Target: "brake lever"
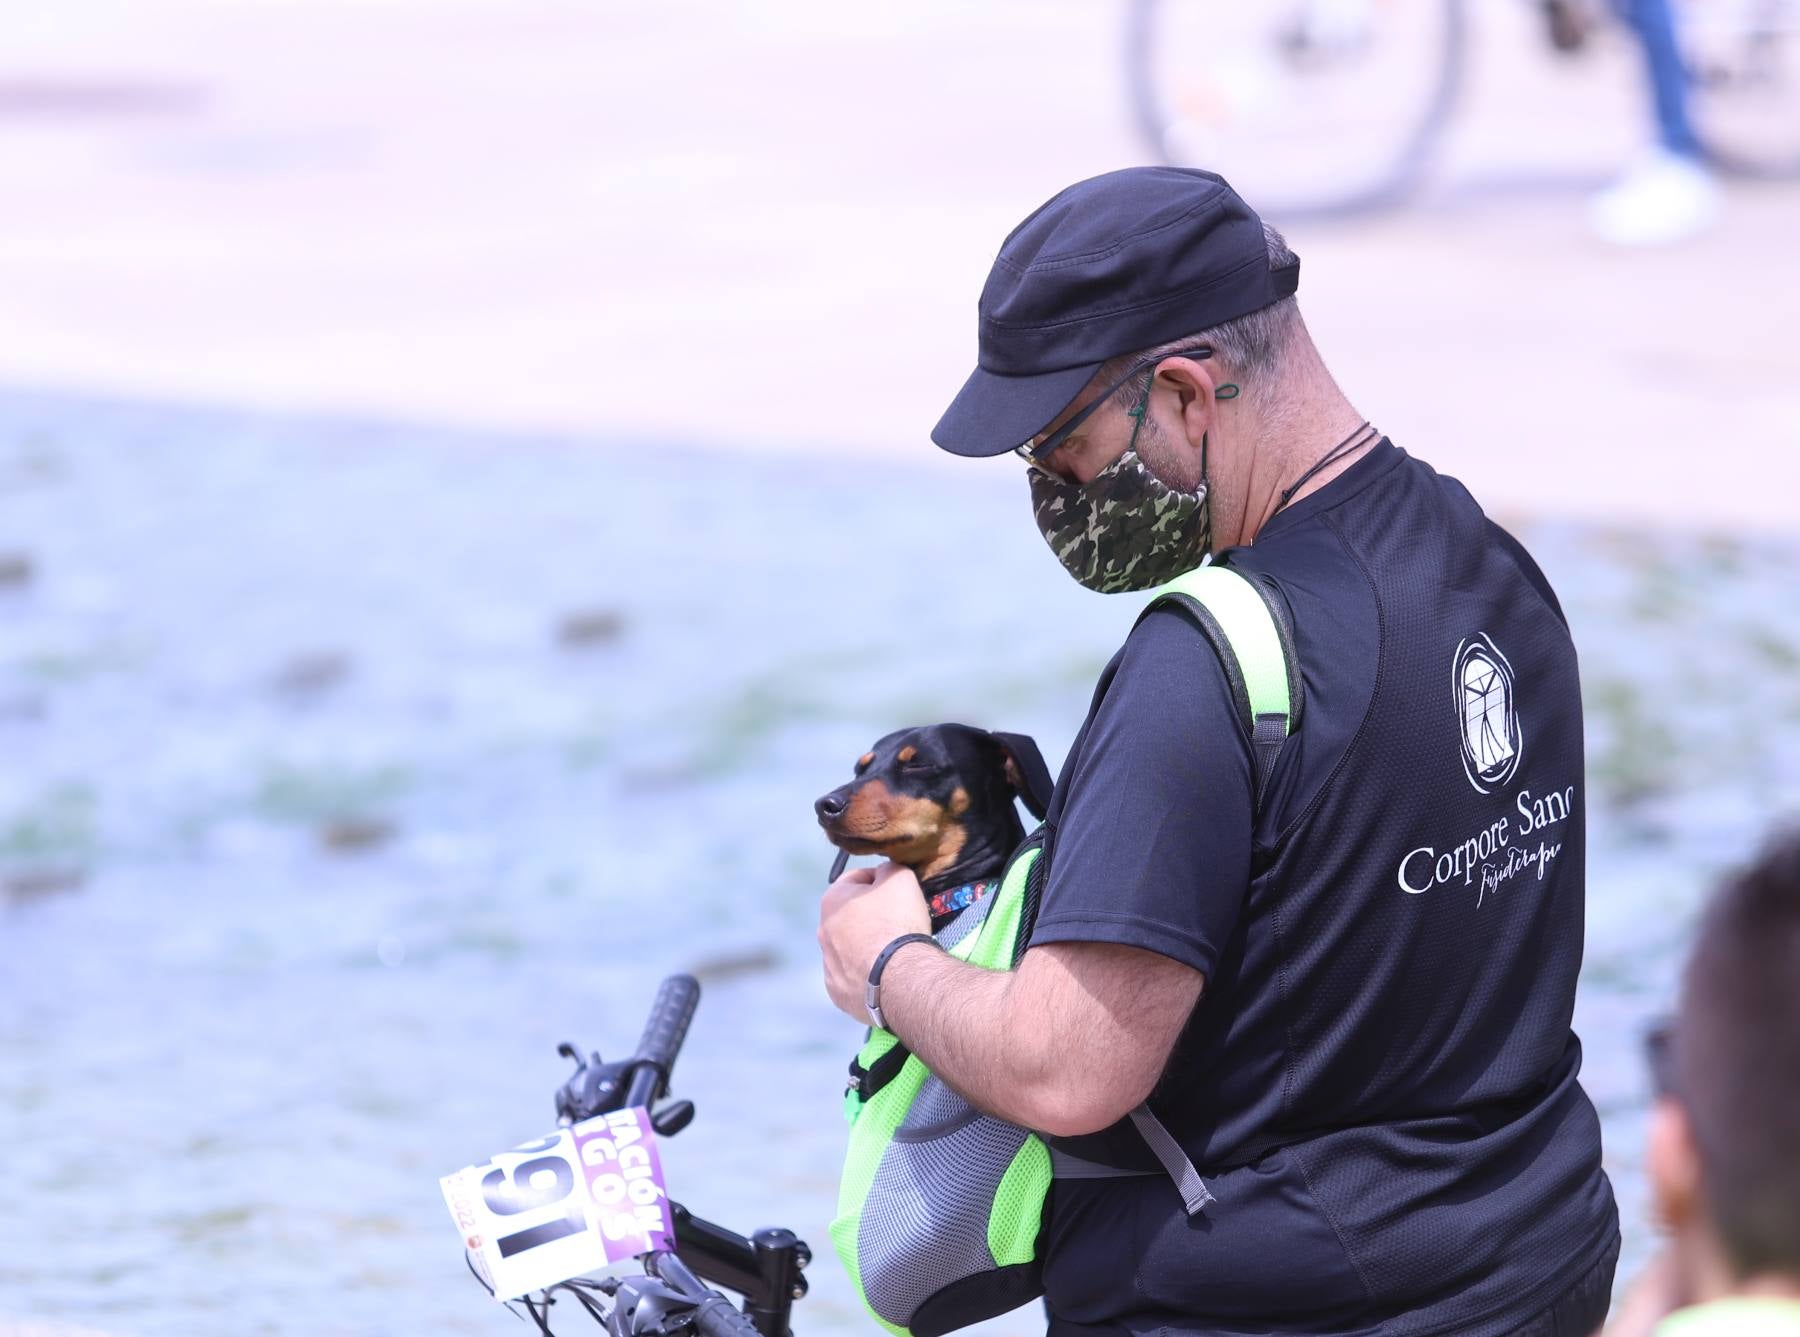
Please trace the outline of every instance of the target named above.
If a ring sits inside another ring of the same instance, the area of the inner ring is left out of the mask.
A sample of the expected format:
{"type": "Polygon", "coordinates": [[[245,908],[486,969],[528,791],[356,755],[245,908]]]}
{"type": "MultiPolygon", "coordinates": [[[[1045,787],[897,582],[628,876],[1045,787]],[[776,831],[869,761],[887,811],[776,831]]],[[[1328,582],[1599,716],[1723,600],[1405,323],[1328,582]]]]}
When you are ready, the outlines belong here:
{"type": "Polygon", "coordinates": [[[612,1288],[613,1306],[606,1325],[612,1337],[666,1337],[690,1329],[694,1322],[696,1301],[649,1274],[621,1277],[612,1288]]]}
{"type": "Polygon", "coordinates": [[[683,1099],[670,1102],[653,1112],[651,1116],[652,1127],[659,1137],[672,1137],[687,1127],[696,1113],[693,1101],[683,1099]]]}
{"type": "MultiPolygon", "coordinates": [[[[603,1062],[597,1050],[584,1059],[575,1045],[565,1042],[558,1046],[558,1054],[577,1063],[576,1070],[558,1091],[555,1100],[559,1125],[567,1126],[620,1108],[627,1092],[632,1074],[638,1066],[635,1060],[610,1064],[603,1062]]],[[[695,1115],[695,1105],[687,1099],[665,1103],[651,1114],[652,1127],[659,1136],[672,1137],[687,1127],[695,1115]]]]}
{"type": "Polygon", "coordinates": [[[582,1121],[618,1108],[625,1092],[632,1063],[605,1064],[597,1050],[584,1059],[574,1045],[564,1042],[558,1046],[558,1054],[576,1062],[576,1069],[556,1093],[555,1106],[559,1124],[564,1125],[582,1121]]]}

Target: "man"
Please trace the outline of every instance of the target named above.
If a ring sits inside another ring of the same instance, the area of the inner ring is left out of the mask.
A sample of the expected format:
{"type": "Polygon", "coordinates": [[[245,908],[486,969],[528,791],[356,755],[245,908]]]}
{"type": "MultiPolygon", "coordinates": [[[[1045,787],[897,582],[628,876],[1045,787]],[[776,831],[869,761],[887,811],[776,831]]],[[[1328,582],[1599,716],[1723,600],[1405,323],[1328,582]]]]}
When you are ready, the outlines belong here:
{"type": "Polygon", "coordinates": [[[1634,1288],[1606,1337],[1800,1337],[1800,831],[1770,845],[1756,864],[1727,885],[1705,914],[1684,978],[1675,1025],[1653,1037],[1653,1067],[1658,1091],[1649,1129],[1647,1162],[1657,1213],[1672,1236],[1664,1253],[1634,1288]]]}
{"type": "MultiPolygon", "coordinates": [[[[1047,878],[1030,946],[1015,972],[979,971],[920,941],[886,954],[877,990],[884,1021],[927,1066],[989,1113],[1047,1135],[1055,1152],[1104,1167],[1153,1172],[1159,1164],[1125,1115],[1146,1097],[1217,1200],[1190,1218],[1172,1180],[1156,1174],[1057,1179],[1042,1247],[1052,1333],[1585,1333],[1602,1318],[1617,1251],[1616,1216],[1570,1022],[1584,924],[1582,727],[1574,651],[1553,593],[1520,545],[1485,519],[1465,490],[1378,437],[1333,382],[1295,307],[1299,261],[1222,180],[1207,173],[1155,168],[1111,173],[1064,190],[1007,237],[980,300],[979,365],[933,434],[953,454],[991,456],[1025,444],[1035,518],[1061,562],[1092,589],[1145,590],[1213,557],[1268,584],[1291,623],[1304,709],[1260,796],[1227,670],[1200,629],[1177,607],[1146,615],[1107,669],[1061,775],[1047,820],[1047,878]]],[[[891,865],[846,873],[824,897],[819,936],[832,999],[861,1021],[870,969],[887,944],[928,924],[916,881],[891,865]]]]}

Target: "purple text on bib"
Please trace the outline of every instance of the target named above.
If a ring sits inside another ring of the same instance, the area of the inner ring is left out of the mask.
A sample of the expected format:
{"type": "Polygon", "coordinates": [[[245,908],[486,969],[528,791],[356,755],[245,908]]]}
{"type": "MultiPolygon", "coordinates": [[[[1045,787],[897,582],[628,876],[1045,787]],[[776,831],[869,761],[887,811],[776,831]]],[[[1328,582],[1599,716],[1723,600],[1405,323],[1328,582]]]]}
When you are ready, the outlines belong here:
{"type": "Polygon", "coordinates": [[[593,1206],[593,1216],[609,1262],[618,1262],[650,1251],[674,1249],[673,1219],[648,1110],[635,1106],[584,1121],[571,1128],[593,1206]]]}

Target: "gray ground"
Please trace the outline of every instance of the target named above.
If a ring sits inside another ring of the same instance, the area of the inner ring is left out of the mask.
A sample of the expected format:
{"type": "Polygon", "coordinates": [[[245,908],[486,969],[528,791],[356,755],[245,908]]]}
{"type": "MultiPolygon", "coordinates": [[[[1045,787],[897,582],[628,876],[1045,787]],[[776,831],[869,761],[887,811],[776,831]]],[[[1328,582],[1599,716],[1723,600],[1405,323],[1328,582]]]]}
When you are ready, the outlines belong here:
{"type": "MultiPolygon", "coordinates": [[[[0,756],[0,1127],[13,1191],[0,1225],[0,1292],[12,1312],[142,1334],[516,1332],[466,1276],[435,1178],[545,1128],[563,1067],[554,1044],[629,1045],[656,979],[676,967],[697,969],[708,990],[678,1077],[701,1114],[665,1158],[678,1197],[727,1223],[790,1223],[823,1251],[839,1153],[841,1070],[857,1034],[821,997],[811,928],[828,854],[808,808],[874,736],[901,723],[959,717],[1033,732],[1058,759],[1135,602],[1088,596],[1058,574],[1029,523],[1020,479],[980,473],[955,490],[912,470],[774,462],[598,441],[425,431],[346,421],[181,410],[13,391],[0,397],[0,756]]],[[[1707,879],[1800,798],[1800,550],[1783,541],[1718,537],[1674,548],[1638,531],[1554,524],[1524,530],[1565,599],[1582,651],[1589,720],[1590,920],[1579,1024],[1635,1259],[1644,1253],[1636,1032],[1668,994],[1690,914],[1707,879]]],[[[834,1260],[821,1254],[801,1331],[864,1331],[834,1260]]],[[[1031,1332],[1028,1313],[994,1330],[1031,1332]]]]}
{"type": "MultiPolygon", "coordinates": [[[[597,4],[584,0],[61,0],[10,26],[0,64],[0,410],[0,1121],[13,1191],[0,1215],[0,1311],[127,1334],[515,1332],[465,1276],[435,1178],[545,1126],[559,1041],[628,1045],[658,976],[692,966],[709,990],[679,1075],[702,1114],[667,1157],[678,1193],[728,1223],[788,1222],[823,1249],[839,1146],[837,1102],[853,1030],[819,995],[809,926],[828,855],[807,808],[875,735],[903,722],[960,717],[1032,731],[1058,757],[1132,608],[1076,591],[1033,537],[1015,468],[940,461],[923,436],[973,356],[972,302],[998,241],[1026,210],[1072,179],[1142,159],[1125,119],[1117,4],[1088,0],[597,4]]],[[[1342,226],[1295,226],[1308,319],[1353,399],[1401,443],[1461,478],[1525,535],[1562,591],[1583,650],[1590,734],[1591,924],[1579,1023],[1628,1221],[1628,1264],[1644,1252],[1636,1029],[1667,996],[1692,909],[1708,878],[1800,798],[1800,523],[1792,463],[1800,422],[1798,195],[1733,186],[1717,233],[1654,255],[1607,252],[1584,236],[1580,204],[1645,138],[1632,51],[1612,33],[1581,63],[1548,60],[1525,0],[1473,0],[1470,78],[1428,189],[1410,210],[1342,226]]],[[[820,1256],[801,1331],[865,1331],[833,1261],[820,1256]]],[[[1353,139],[1323,110],[1313,135],[1353,139]]]]}

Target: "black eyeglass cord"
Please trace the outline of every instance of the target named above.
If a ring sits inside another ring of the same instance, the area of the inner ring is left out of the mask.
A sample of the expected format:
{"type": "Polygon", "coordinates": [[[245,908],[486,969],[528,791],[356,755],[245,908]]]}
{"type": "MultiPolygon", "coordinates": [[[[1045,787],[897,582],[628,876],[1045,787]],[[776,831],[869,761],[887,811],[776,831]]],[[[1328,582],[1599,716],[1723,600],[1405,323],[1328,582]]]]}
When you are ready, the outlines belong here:
{"type": "Polygon", "coordinates": [[[1270,514],[1270,520],[1283,509],[1306,482],[1333,462],[1378,439],[1380,434],[1373,428],[1368,420],[1364,420],[1352,433],[1341,441],[1309,468],[1289,487],[1281,492],[1278,504],[1270,514]]]}

